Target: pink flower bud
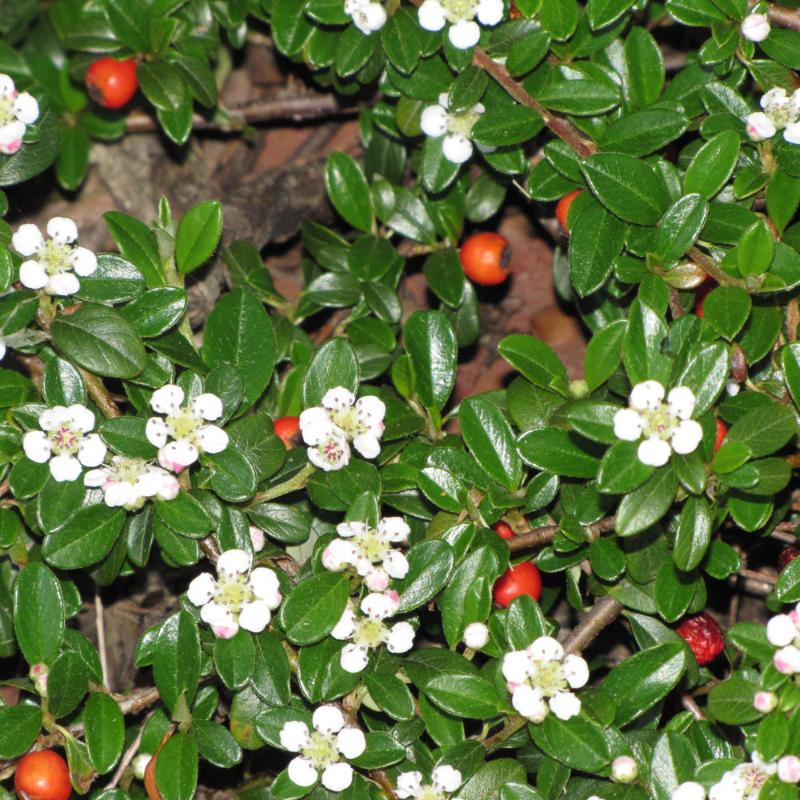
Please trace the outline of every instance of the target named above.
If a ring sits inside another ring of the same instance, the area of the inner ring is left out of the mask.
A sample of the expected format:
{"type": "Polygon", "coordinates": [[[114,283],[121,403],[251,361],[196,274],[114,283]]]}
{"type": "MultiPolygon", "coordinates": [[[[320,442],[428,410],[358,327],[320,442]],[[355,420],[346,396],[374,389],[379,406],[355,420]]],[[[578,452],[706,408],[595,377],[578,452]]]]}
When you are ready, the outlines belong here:
{"type": "Polygon", "coordinates": [[[612,780],[619,783],[632,783],[637,780],[639,773],[638,766],[635,760],[629,756],[623,755],[615,758],[612,762],[611,768],[612,770],[612,780]]]}
{"type": "Polygon", "coordinates": [[[782,782],[794,784],[800,782],[800,758],[793,755],[788,755],[779,759],[777,765],[777,773],[778,777],[782,782]]]}
{"type": "Polygon", "coordinates": [[[747,39],[754,42],[761,42],[769,36],[770,32],[770,25],[768,17],[762,14],[749,14],[743,21],[741,25],[741,31],[743,36],[747,39]]]}
{"type": "Polygon", "coordinates": [[[755,709],[762,713],[769,713],[778,705],[778,697],[774,692],[766,691],[759,691],[755,693],[753,705],[755,709]]]}

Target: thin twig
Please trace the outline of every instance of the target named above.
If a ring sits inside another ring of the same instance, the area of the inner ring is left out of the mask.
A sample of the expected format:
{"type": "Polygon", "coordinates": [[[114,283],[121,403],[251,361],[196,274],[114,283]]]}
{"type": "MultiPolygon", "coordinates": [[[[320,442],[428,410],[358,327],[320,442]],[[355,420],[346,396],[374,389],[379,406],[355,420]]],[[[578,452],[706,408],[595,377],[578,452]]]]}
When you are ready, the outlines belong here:
{"type": "Polygon", "coordinates": [[[150,712],[142,722],[136,736],[122,758],[113,776],[106,789],[112,789],[117,786],[126,770],[137,754],[142,740],[143,734],[147,720],[149,719],[153,712],[150,712]]]}
{"type": "Polygon", "coordinates": [[[800,10],[771,4],[768,10],[768,15],[770,22],[782,27],[800,31],[800,10]]]}
{"type": "MultiPolygon", "coordinates": [[[[549,543],[559,531],[560,525],[555,524],[543,526],[521,533],[509,542],[509,549],[514,552],[549,543]]],[[[602,534],[614,530],[615,519],[612,515],[586,527],[592,539],[599,538],[602,534]]]]}
{"type": "Polygon", "coordinates": [[[95,375],[79,367],[79,371],[84,381],[89,395],[103,415],[108,419],[122,416],[122,413],[116,403],[111,396],[101,379],[95,375]]]}
{"type": "Polygon", "coordinates": [[[746,289],[745,281],[736,278],[730,275],[721,268],[714,259],[696,247],[689,248],[688,254],[692,261],[700,267],[719,284],[725,286],[735,286],[746,289]]]}
{"type": "Polygon", "coordinates": [[[681,700],[682,704],[686,710],[690,711],[696,720],[700,721],[705,719],[705,715],[691,695],[687,693],[682,696],[681,700]]]}
{"type": "Polygon", "coordinates": [[[381,787],[386,796],[387,800],[397,800],[397,796],[385,770],[374,769],[369,772],[369,776],[372,781],[381,787]]]}
{"type": "Polygon", "coordinates": [[[604,596],[596,602],[594,606],[570,634],[564,642],[564,650],[568,653],[580,653],[598,636],[600,632],[615,620],[623,608],[622,603],[610,596],[604,596]]]}
{"type": "Polygon", "coordinates": [[[94,602],[99,655],[101,666],[101,670],[104,687],[108,688],[108,661],[107,654],[103,602],[99,590],[95,594],[94,602]]]}
{"type": "Polygon", "coordinates": [[[588,139],[570,122],[549,112],[545,107],[529,94],[521,84],[513,79],[505,66],[496,62],[484,51],[476,46],[473,56],[473,64],[488,73],[505,89],[508,94],[520,103],[536,111],[541,117],[545,124],[556,136],[564,141],[582,157],[586,157],[595,153],[597,149],[594,143],[588,139]]]}

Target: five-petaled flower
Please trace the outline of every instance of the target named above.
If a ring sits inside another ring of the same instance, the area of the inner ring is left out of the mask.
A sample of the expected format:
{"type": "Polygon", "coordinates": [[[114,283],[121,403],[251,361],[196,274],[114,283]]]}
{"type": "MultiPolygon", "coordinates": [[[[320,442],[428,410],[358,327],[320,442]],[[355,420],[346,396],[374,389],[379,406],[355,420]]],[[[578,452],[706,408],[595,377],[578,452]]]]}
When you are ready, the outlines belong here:
{"type": "Polygon", "coordinates": [[[565,655],[562,645],[552,637],[543,636],[538,638],[525,650],[506,653],[503,659],[502,670],[512,697],[512,705],[521,715],[538,724],[551,712],[563,721],[580,714],[581,701],[570,689],[582,688],[588,682],[589,670],[586,661],[578,655],[565,655]]]}
{"type": "Polygon", "coordinates": [[[359,728],[347,725],[341,709],[337,705],[325,704],[315,709],[312,718],[313,731],[302,721],[292,720],[285,723],[280,732],[280,742],[285,749],[300,754],[289,762],[287,773],[292,782],[302,787],[312,787],[319,779],[326,789],[333,792],[343,791],[352,784],[353,770],[346,760],[359,757],[366,749],[365,736],[359,728]]]}
{"type": "Polygon", "coordinates": [[[434,138],[444,137],[442,141],[442,152],[445,158],[453,163],[461,164],[469,160],[473,153],[473,145],[470,138],[473,127],[485,110],[484,104],[478,103],[467,109],[457,112],[449,112],[449,97],[447,93],[440,93],[437,104],[426,107],[421,114],[420,125],[423,132],[428,136],[434,138]]]}
{"type": "MultiPolygon", "coordinates": [[[[778,771],[778,765],[772,762],[765,762],[757,752],[753,752],[750,762],[741,764],[725,772],[719,781],[710,787],[707,794],[702,784],[692,781],[682,783],[671,793],[671,800],[705,800],[706,796],[711,800],[758,800],[762,788],[769,777],[778,771]]],[[[794,777],[793,764],[785,763],[783,772],[788,777],[794,777]]]]}
{"type": "Polygon", "coordinates": [[[774,654],[773,663],[776,669],[782,674],[800,674],[800,603],[794,609],[787,614],[780,614],[773,617],[768,621],[766,628],[767,639],[773,645],[779,648],[774,654]]]}
{"type": "Polygon", "coordinates": [[[192,604],[201,608],[200,618],[211,626],[213,632],[218,638],[229,639],[236,635],[240,628],[255,633],[263,631],[271,620],[271,611],[279,606],[282,598],[278,579],[273,570],[265,567],[252,568],[252,558],[247,552],[239,549],[231,549],[222,553],[217,562],[217,579],[209,573],[203,573],[192,579],[186,595],[192,604]]]}
{"type": "Polygon", "coordinates": [[[387,588],[391,579],[402,579],[407,575],[409,567],[406,557],[401,551],[393,548],[392,544],[405,543],[410,532],[410,528],[401,517],[387,517],[381,519],[375,529],[368,524],[360,522],[345,522],[336,526],[339,537],[328,544],[322,555],[322,564],[330,571],[340,571],[349,566],[355,569],[358,574],[365,579],[365,583],[370,590],[380,592],[387,588]]]}
{"type": "Polygon", "coordinates": [[[618,439],[634,442],[644,437],[637,450],[638,459],[646,465],[660,467],[668,462],[673,451],[679,454],[689,454],[697,448],[702,438],[702,429],[699,423],[690,418],[695,409],[696,401],[694,394],[688,387],[674,387],[669,393],[664,404],[665,388],[656,380],[647,380],[633,386],[629,400],[629,408],[620,409],[614,416],[614,432],[618,439]]]}
{"type": "Polygon", "coordinates": [[[344,387],[337,387],[328,391],[322,399],[322,405],[304,410],[300,416],[300,426],[304,442],[309,445],[308,456],[312,464],[326,471],[337,470],[348,465],[350,458],[349,440],[358,452],[366,458],[376,458],[380,452],[380,438],[384,429],[385,404],[375,396],[365,396],[356,400],[355,395],[344,387]]]}
{"type": "Polygon", "coordinates": [[[153,392],[150,404],[154,411],[164,417],[151,417],[146,423],[146,435],[148,440],[159,449],[158,458],[160,465],[177,473],[195,462],[202,453],[218,454],[228,446],[228,434],[217,425],[207,424],[222,417],[223,407],[220,398],[213,394],[203,393],[184,406],[185,393],[178,385],[168,384],[153,392]]]}
{"type": "Polygon", "coordinates": [[[80,290],[80,282],[76,276],[87,277],[96,271],[98,264],[96,255],[86,248],[74,244],[78,238],[78,230],[75,221],[62,217],[54,217],[47,222],[46,230],[49,238],[46,242],[39,228],[34,224],[28,223],[21,225],[12,237],[12,247],[26,259],[20,266],[19,276],[21,284],[36,291],[42,289],[49,295],[66,296],[74,294],[80,290]]]}
{"type": "MultiPolygon", "coordinates": [[[[431,771],[431,783],[424,783],[422,774],[418,771],[401,772],[397,777],[395,793],[400,800],[445,800],[462,785],[463,779],[461,772],[449,765],[440,764],[431,771]]],[[[450,800],[459,800],[451,796],[450,800]]]]}
{"type": "Polygon", "coordinates": [[[477,44],[480,38],[480,28],[478,23],[490,27],[497,25],[503,18],[503,0],[424,0],[418,10],[418,16],[421,27],[430,31],[441,31],[449,22],[448,36],[452,45],[459,49],[468,49],[477,44]]]}
{"type": "Polygon", "coordinates": [[[768,90],[762,97],[760,103],[763,111],[750,113],[745,120],[747,133],[752,140],[761,141],[774,137],[779,130],[783,130],[783,136],[786,141],[795,144],[800,144],[800,89],[794,91],[792,95],[788,95],[785,89],[779,87],[768,90]]]}
{"type": "Polygon", "coordinates": [[[363,34],[368,35],[381,29],[385,24],[387,20],[387,15],[383,5],[375,0],[345,0],[344,7],[345,13],[352,18],[354,24],[363,34]]]}
{"type": "Polygon", "coordinates": [[[390,627],[384,621],[397,612],[399,605],[399,595],[394,590],[382,593],[372,593],[365,596],[360,603],[360,610],[363,616],[357,614],[353,605],[349,603],[330,635],[337,640],[350,640],[340,653],[340,662],[343,669],[351,673],[362,672],[368,664],[370,651],[384,644],[389,652],[395,654],[404,653],[412,648],[415,632],[410,623],[403,621],[395,623],[390,627]]]}
{"type": "Polygon", "coordinates": [[[11,77],[6,74],[0,74],[0,153],[11,155],[20,150],[27,126],[32,124],[39,118],[39,106],[35,98],[27,92],[18,93],[11,77]]]}
{"type": "Polygon", "coordinates": [[[83,405],[75,404],[68,407],[57,406],[44,410],[39,417],[40,431],[28,431],[23,438],[23,449],[29,459],[38,463],[49,463],[50,473],[57,482],[72,481],[78,478],[83,467],[96,467],[103,463],[108,449],[97,433],[90,433],[95,426],[95,415],[83,405]]]}
{"type": "Polygon", "coordinates": [[[180,491],[179,481],[175,476],[164,469],[149,463],[142,459],[130,458],[116,455],[111,458],[111,463],[89,471],[84,475],[84,485],[91,488],[99,487],[103,490],[105,504],[111,507],[122,507],[131,511],[139,510],[149,498],[156,497],[161,500],[173,500],[180,491]]]}

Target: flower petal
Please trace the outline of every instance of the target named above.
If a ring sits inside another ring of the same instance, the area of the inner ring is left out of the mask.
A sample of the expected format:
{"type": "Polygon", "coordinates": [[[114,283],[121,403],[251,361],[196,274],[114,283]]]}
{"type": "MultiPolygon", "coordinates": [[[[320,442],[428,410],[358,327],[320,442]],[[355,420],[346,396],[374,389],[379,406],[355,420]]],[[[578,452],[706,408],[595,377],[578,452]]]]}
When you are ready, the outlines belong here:
{"type": "Polygon", "coordinates": [[[177,385],[173,384],[166,384],[154,392],[150,400],[150,405],[156,413],[174,415],[179,411],[184,400],[185,395],[183,389],[177,385]]]}
{"type": "Polygon", "coordinates": [[[77,277],[71,272],[61,272],[61,273],[51,276],[45,288],[48,294],[65,297],[77,293],[80,289],[80,283],[77,277]]]}
{"type": "Polygon", "coordinates": [[[325,704],[317,707],[313,713],[312,720],[312,724],[317,731],[323,734],[334,734],[339,732],[345,725],[345,718],[341,710],[338,706],[330,704],[325,704]]]}
{"type": "Polygon", "coordinates": [[[86,277],[91,275],[97,270],[98,262],[96,255],[89,249],[82,247],[75,247],[70,254],[69,261],[76,274],[82,277],[86,277]]]}
{"type": "Polygon", "coordinates": [[[25,257],[32,256],[44,247],[44,239],[40,230],[35,224],[27,223],[19,227],[12,237],[12,247],[21,255],[25,257]]]}
{"type": "Polygon", "coordinates": [[[51,475],[56,482],[67,482],[75,480],[81,475],[81,465],[78,459],[71,455],[67,454],[62,454],[50,459],[49,465],[51,475]]]}
{"type": "Polygon", "coordinates": [[[234,548],[225,551],[220,556],[217,562],[217,572],[221,575],[224,573],[231,576],[242,575],[248,573],[252,564],[252,558],[249,553],[241,549],[234,548]]]}
{"type": "Polygon", "coordinates": [[[187,598],[194,606],[203,606],[210,601],[216,592],[218,587],[216,581],[211,573],[206,572],[197,576],[191,581],[187,590],[187,598]]]}
{"type": "Polygon", "coordinates": [[[214,425],[205,425],[197,430],[196,434],[196,438],[198,445],[203,452],[213,454],[221,452],[226,449],[229,443],[229,435],[221,428],[214,425]]]}
{"type": "Polygon", "coordinates": [[[49,277],[44,267],[40,262],[33,260],[28,260],[21,264],[19,273],[20,281],[26,288],[36,290],[44,288],[48,283],[49,277]]]}
{"type": "Polygon", "coordinates": [[[339,792],[343,791],[351,786],[353,779],[353,769],[347,762],[336,762],[325,767],[322,773],[321,780],[322,785],[331,792],[339,792]]]}
{"type": "Polygon", "coordinates": [[[93,433],[84,437],[79,446],[77,454],[78,459],[84,466],[91,467],[98,467],[104,460],[107,453],[107,447],[98,434],[93,433]]]}
{"type": "Polygon", "coordinates": [[[49,236],[59,244],[70,244],[78,239],[78,231],[76,223],[71,218],[61,217],[53,217],[48,221],[46,230],[49,236]]]}
{"type": "Polygon", "coordinates": [[[240,611],[238,621],[241,628],[253,633],[259,633],[263,631],[269,623],[271,619],[271,614],[269,606],[264,601],[258,600],[253,602],[243,604],[240,611]]]}

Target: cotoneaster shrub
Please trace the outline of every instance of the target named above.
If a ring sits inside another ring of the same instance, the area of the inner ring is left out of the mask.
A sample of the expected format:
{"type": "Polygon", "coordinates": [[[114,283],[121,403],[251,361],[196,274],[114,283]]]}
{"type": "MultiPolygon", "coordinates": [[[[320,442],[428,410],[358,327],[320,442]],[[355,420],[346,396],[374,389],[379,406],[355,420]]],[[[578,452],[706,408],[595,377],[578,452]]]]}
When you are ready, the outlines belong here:
{"type": "Polygon", "coordinates": [[[744,0],[162,0],[23,0],[0,7],[0,212],[0,350],[0,677],[21,699],[0,707],[0,795],[60,800],[71,790],[100,800],[206,798],[349,800],[793,800],[800,776],[800,562],[796,557],[800,319],[800,9],[744,0]],[[8,213],[33,179],[81,194],[92,141],[116,141],[150,113],[167,138],[183,146],[197,126],[235,131],[258,119],[218,106],[218,79],[250,35],[269,36],[291,69],[358,109],[362,153],[330,155],[324,173],[336,223],[303,225],[305,288],[297,299],[280,296],[256,246],[243,240],[219,248],[224,224],[220,198],[210,197],[177,219],[165,198],[154,221],[109,209],[105,219],[116,250],[96,253],[82,244],[75,221],[55,216],[41,229],[8,213]],[[504,337],[497,348],[515,372],[501,390],[452,401],[459,356],[481,335],[477,296],[506,278],[506,242],[492,230],[513,201],[555,235],[554,285],[588,332],[583,375],[574,380],[550,346],[524,330],[504,337]],[[102,618],[102,593],[124,594],[148,570],[158,570],[179,596],[176,607],[139,635],[132,686],[110,693],[102,631],[97,646],[77,626],[87,603],[102,618]],[[198,330],[189,326],[187,285],[221,257],[228,287],[198,330]],[[432,308],[406,315],[397,290],[406,272],[423,270],[432,308]]]}

